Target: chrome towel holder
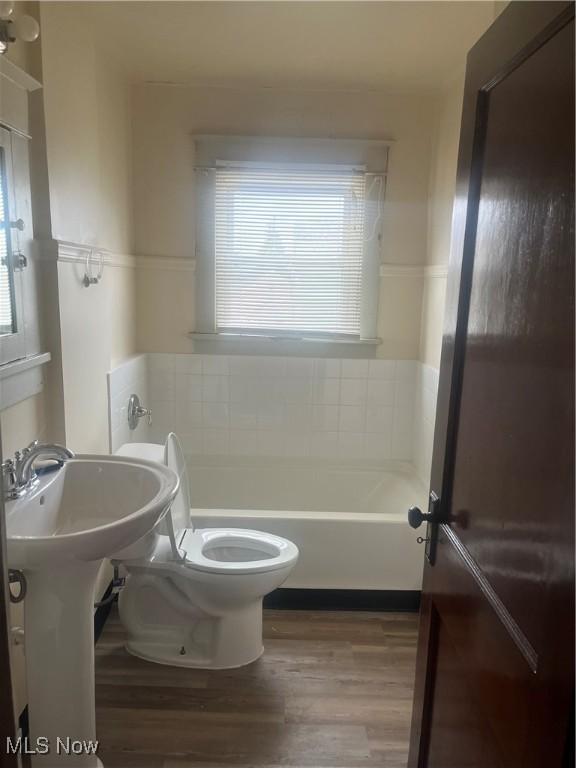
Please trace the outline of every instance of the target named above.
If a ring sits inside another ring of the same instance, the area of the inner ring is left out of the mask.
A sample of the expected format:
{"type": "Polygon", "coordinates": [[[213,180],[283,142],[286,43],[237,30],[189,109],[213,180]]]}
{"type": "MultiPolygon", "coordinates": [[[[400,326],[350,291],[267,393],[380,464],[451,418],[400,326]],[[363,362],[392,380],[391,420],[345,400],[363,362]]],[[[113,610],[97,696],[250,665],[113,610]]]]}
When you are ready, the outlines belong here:
{"type": "Polygon", "coordinates": [[[90,249],[86,256],[85,273],[81,283],[86,287],[90,287],[92,285],[97,285],[102,278],[104,265],[104,257],[101,251],[97,252],[99,257],[98,270],[95,277],[92,273],[92,259],[94,255],[94,250],[90,249]]]}

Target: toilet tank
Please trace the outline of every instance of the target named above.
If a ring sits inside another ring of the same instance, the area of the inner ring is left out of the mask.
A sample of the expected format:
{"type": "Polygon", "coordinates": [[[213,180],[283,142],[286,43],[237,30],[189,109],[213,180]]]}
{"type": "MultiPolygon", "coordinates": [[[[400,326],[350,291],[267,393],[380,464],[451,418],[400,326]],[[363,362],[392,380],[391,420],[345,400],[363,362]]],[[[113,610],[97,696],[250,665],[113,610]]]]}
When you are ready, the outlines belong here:
{"type": "MultiPolygon", "coordinates": [[[[180,481],[180,487],[170,509],[175,535],[178,539],[177,532],[192,528],[190,506],[189,481],[185,459],[179,439],[174,433],[169,433],[165,445],[150,443],[128,443],[123,445],[116,451],[117,455],[154,461],[168,466],[177,474],[180,481]]],[[[163,520],[157,525],[157,532],[165,535],[169,533],[167,523],[163,520]]]]}

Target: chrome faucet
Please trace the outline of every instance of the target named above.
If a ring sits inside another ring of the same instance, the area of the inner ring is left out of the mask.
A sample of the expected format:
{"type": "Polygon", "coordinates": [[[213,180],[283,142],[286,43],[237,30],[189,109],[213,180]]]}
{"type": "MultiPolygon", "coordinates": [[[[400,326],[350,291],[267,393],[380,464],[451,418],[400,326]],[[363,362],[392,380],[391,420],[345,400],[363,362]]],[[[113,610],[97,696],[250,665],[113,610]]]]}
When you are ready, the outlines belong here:
{"type": "Polygon", "coordinates": [[[74,457],[73,452],[63,446],[53,443],[40,443],[36,440],[26,448],[15,453],[14,459],[8,459],[2,463],[2,476],[5,500],[11,500],[19,498],[26,494],[37,482],[37,477],[34,466],[39,458],[58,461],[62,464],[67,460],[74,457]]]}

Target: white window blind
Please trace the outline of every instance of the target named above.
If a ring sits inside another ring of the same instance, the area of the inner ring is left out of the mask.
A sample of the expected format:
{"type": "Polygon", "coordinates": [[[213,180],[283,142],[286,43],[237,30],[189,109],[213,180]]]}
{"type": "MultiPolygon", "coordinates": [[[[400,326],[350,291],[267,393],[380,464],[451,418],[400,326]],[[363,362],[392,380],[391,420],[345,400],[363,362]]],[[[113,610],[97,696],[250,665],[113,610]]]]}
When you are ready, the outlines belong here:
{"type": "Polygon", "coordinates": [[[215,301],[216,330],[220,332],[249,332],[291,336],[309,335],[347,338],[360,336],[360,325],[365,216],[365,175],[361,169],[348,166],[262,165],[251,163],[231,163],[216,166],[214,195],[215,301]]]}

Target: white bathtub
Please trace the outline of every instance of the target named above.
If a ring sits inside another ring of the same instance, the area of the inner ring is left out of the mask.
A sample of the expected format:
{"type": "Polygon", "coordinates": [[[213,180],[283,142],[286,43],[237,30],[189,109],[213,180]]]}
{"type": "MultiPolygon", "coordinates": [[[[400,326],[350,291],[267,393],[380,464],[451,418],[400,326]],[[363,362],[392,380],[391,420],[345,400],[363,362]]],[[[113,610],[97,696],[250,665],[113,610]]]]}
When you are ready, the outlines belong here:
{"type": "Polygon", "coordinates": [[[424,550],[415,540],[425,529],[415,532],[407,524],[407,508],[415,504],[425,509],[427,491],[409,466],[398,464],[385,469],[335,468],[319,465],[302,466],[274,463],[209,462],[199,457],[189,457],[188,462],[191,491],[193,523],[197,527],[213,527],[228,526],[259,529],[286,537],[296,543],[300,550],[300,561],[284,587],[321,589],[420,590],[424,550]]]}

